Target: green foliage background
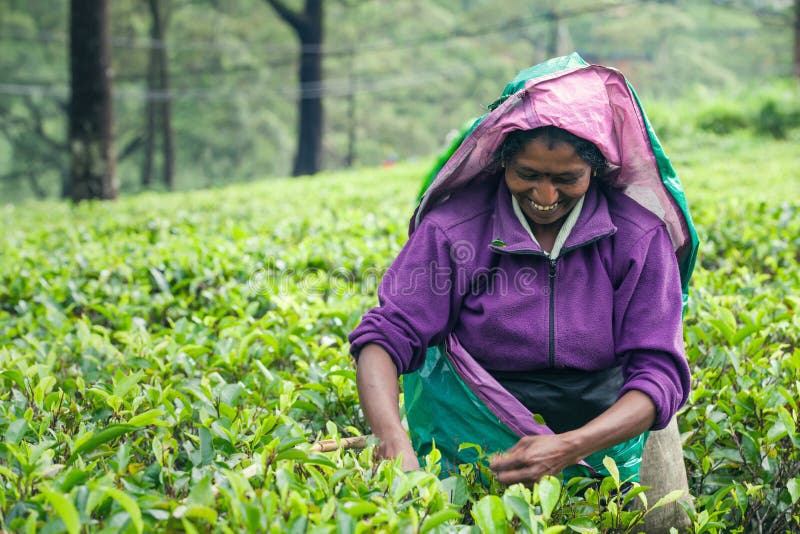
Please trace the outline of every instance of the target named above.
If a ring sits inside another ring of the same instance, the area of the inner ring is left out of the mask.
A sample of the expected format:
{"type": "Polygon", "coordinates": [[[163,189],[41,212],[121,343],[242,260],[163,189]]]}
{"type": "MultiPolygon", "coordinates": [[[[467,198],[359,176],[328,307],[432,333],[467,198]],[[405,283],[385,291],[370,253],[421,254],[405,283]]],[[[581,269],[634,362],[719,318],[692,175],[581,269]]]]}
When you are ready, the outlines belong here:
{"type": "MultiPolygon", "coordinates": [[[[0,255],[0,528],[25,532],[260,531],[364,532],[379,529],[530,531],[624,531],[641,516],[620,510],[621,502],[602,503],[616,485],[613,479],[577,497],[586,481],[559,482],[551,478],[532,489],[479,485],[474,466],[441,483],[431,465],[422,473],[404,475],[395,462],[375,463],[371,447],[362,452],[311,453],[307,444],[317,439],[365,433],[346,336],[374,300],[375,285],[402,244],[424,164],[282,179],[201,192],[135,195],[113,204],[37,202],[1,208],[0,223],[5,228],[0,255]]],[[[745,132],[725,137],[700,133],[666,143],[684,182],[703,245],[684,328],[695,387],[679,419],[695,506],[693,532],[781,532],[800,528],[800,436],[798,430],[800,263],[797,130],[785,141],[745,132]]]]}
{"type": "MultiPolygon", "coordinates": [[[[347,154],[349,93],[354,93],[357,166],[372,166],[394,157],[407,161],[427,157],[443,145],[449,132],[482,112],[518,70],[547,58],[551,29],[550,12],[562,14],[557,54],[578,50],[591,61],[620,67],[647,103],[657,99],[668,106],[685,94],[701,95],[700,108],[722,90],[735,103],[737,93],[756,89],[764,81],[791,73],[791,3],[783,0],[551,1],[524,3],[508,0],[327,1],[326,6],[326,37],[324,67],[326,78],[324,168],[342,168],[347,154]]],[[[238,0],[234,2],[163,0],[170,17],[166,37],[170,67],[177,160],[177,188],[194,189],[288,174],[295,147],[297,41],[290,30],[263,0],[238,0]]],[[[67,1],[0,0],[0,70],[5,85],[0,90],[0,178],[0,197],[14,202],[32,196],[32,181],[47,195],[58,197],[66,164],[64,103],[67,97],[67,1]],[[36,113],[50,142],[44,141],[32,126],[36,113]]],[[[151,46],[146,3],[138,0],[114,0],[111,6],[117,149],[120,153],[145,130],[146,60],[151,46]]],[[[123,194],[138,191],[142,149],[118,164],[123,194]]]]}

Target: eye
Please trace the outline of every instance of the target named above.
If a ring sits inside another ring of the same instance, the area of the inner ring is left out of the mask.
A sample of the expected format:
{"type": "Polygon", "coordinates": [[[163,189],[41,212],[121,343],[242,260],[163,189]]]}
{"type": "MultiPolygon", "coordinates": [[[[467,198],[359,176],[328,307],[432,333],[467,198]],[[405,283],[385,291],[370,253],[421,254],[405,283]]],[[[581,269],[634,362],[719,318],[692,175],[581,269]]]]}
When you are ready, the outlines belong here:
{"type": "Polygon", "coordinates": [[[577,183],[579,181],[580,177],[567,177],[563,178],[559,178],[555,180],[553,180],[557,183],[564,185],[573,185],[577,183]]]}
{"type": "Polygon", "coordinates": [[[526,172],[516,171],[517,176],[523,180],[532,181],[539,179],[540,175],[538,173],[534,173],[526,172]]]}

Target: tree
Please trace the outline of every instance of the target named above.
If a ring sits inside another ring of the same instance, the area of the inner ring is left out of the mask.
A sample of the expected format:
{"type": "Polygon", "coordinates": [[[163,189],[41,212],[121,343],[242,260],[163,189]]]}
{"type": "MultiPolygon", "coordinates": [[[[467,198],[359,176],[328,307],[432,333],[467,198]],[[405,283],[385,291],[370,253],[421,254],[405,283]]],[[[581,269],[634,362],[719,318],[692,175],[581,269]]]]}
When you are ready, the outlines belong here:
{"type": "Polygon", "coordinates": [[[148,62],[146,113],[147,121],[144,139],[145,145],[144,163],[142,169],[142,186],[150,186],[152,179],[156,138],[160,129],[162,144],[162,175],[165,186],[170,190],[174,188],[174,139],[171,115],[171,100],[169,91],[168,59],[165,35],[167,22],[165,2],[157,0],[148,0],[151,22],[150,34],[151,44],[148,62]]]}
{"type": "Polygon", "coordinates": [[[290,25],[297,35],[300,42],[299,86],[298,97],[299,103],[298,126],[298,144],[292,172],[294,176],[313,174],[319,171],[322,154],[323,109],[321,85],[323,78],[322,70],[323,16],[323,0],[305,0],[304,11],[298,12],[290,9],[280,0],[266,0],[284,21],[290,25]]]}
{"type": "Polygon", "coordinates": [[[118,196],[118,185],[115,173],[115,160],[113,142],[113,118],[112,85],[109,21],[109,0],[71,0],[69,29],[70,87],[68,141],[70,156],[70,178],[66,193],[75,202],[90,198],[112,199],[118,196]]]}
{"type": "Polygon", "coordinates": [[[794,17],[794,76],[800,78],[800,0],[795,0],[794,11],[794,17]]]}

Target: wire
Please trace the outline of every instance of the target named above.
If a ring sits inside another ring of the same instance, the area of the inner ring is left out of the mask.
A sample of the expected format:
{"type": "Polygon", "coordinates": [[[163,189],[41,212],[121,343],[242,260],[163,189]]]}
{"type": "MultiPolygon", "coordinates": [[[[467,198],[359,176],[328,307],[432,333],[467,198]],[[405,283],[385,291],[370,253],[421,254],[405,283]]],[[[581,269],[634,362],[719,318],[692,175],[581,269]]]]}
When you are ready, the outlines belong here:
{"type": "MultiPolygon", "coordinates": [[[[362,54],[368,52],[394,51],[433,44],[454,45],[461,39],[477,39],[498,33],[519,30],[550,22],[556,19],[564,19],[636,4],[640,0],[624,0],[559,12],[552,10],[543,14],[509,20],[495,26],[429,35],[423,38],[411,38],[395,41],[384,40],[370,43],[334,47],[319,45],[293,46],[294,52],[319,53],[329,56],[362,54]]],[[[417,75],[411,80],[399,77],[362,81],[349,78],[330,79],[303,84],[297,89],[279,88],[276,92],[282,96],[300,99],[326,97],[337,98],[363,92],[374,92],[421,85],[431,78],[439,77],[433,72],[417,75]]],[[[173,89],[169,92],[125,89],[114,90],[114,98],[159,101],[168,100],[208,100],[231,99],[232,93],[221,90],[202,88],[173,89]]],[[[242,45],[232,46],[228,44],[197,41],[175,45],[166,43],[162,40],[117,38],[112,40],[112,46],[123,48],[151,49],[156,48],[204,50],[242,49],[242,45]]],[[[32,96],[45,96],[65,98],[69,95],[68,86],[22,83],[1,83],[0,94],[32,96]]],[[[40,32],[34,41],[66,43],[66,35],[50,32],[40,32]]],[[[297,56],[262,62],[261,67],[278,67],[297,63],[297,56]]],[[[198,75],[228,75],[230,68],[223,71],[201,71],[198,75]]],[[[713,32],[714,35],[740,34],[742,30],[730,30],[726,32],[713,32]]],[[[258,73],[258,69],[248,67],[240,70],[258,73]]],[[[179,77],[187,73],[172,73],[171,78],[179,77]]],[[[444,76],[454,72],[449,70],[444,76]]],[[[6,38],[4,33],[0,40],[6,38]]]]}
{"type": "MultiPolygon", "coordinates": [[[[440,71],[430,71],[415,74],[413,78],[403,75],[364,81],[354,81],[344,78],[302,84],[299,88],[280,87],[276,92],[286,98],[342,98],[361,93],[374,93],[418,86],[440,78],[449,78],[467,73],[465,68],[440,71]]],[[[255,89],[233,91],[201,88],[190,88],[162,91],[127,89],[117,89],[113,91],[114,98],[124,100],[162,101],[169,100],[231,100],[236,96],[249,95],[250,99],[257,95],[264,95],[260,87],[255,89]]],[[[69,93],[68,86],[1,83],[0,94],[19,96],[68,98],[69,93]]]]}
{"type": "MultiPolygon", "coordinates": [[[[398,51],[403,49],[416,48],[431,44],[441,44],[445,46],[457,45],[458,40],[480,38],[517,29],[519,30],[535,26],[547,22],[535,17],[529,17],[504,22],[499,25],[467,31],[459,31],[448,34],[438,34],[430,35],[426,38],[408,39],[397,41],[382,41],[359,45],[349,45],[338,47],[322,47],[318,45],[308,45],[308,47],[296,47],[296,52],[307,49],[322,53],[328,56],[341,56],[361,54],[368,52],[398,51]]],[[[296,53],[284,58],[272,59],[266,59],[261,65],[268,68],[287,66],[295,64],[297,60],[296,53]]],[[[52,39],[55,34],[42,34],[47,37],[41,42],[59,42],[52,39]]],[[[199,74],[209,74],[208,70],[199,74]]]]}
{"type": "Polygon", "coordinates": [[[66,87],[50,85],[18,84],[0,83],[0,94],[20,96],[42,97],[43,96],[62,97],[67,95],[68,91],[66,87]]]}
{"type": "MultiPolygon", "coordinates": [[[[474,38],[524,27],[533,23],[544,24],[550,21],[547,14],[534,14],[527,17],[508,20],[498,25],[470,30],[457,29],[449,32],[423,36],[406,38],[398,41],[385,40],[364,44],[353,44],[333,47],[324,44],[286,45],[282,43],[257,44],[268,49],[297,53],[332,55],[348,55],[370,51],[390,50],[411,47],[462,38],[474,38]]],[[[242,43],[234,43],[199,41],[169,43],[163,40],[148,38],[127,38],[111,37],[112,48],[134,49],[203,50],[242,50],[242,43]]],[[[34,36],[11,30],[3,32],[1,39],[6,35],[14,36],[18,41],[67,44],[67,34],[52,32],[39,32],[34,36]]],[[[637,0],[595,5],[581,10],[566,11],[556,15],[560,18],[570,18],[581,15],[637,3],[637,0]]]]}

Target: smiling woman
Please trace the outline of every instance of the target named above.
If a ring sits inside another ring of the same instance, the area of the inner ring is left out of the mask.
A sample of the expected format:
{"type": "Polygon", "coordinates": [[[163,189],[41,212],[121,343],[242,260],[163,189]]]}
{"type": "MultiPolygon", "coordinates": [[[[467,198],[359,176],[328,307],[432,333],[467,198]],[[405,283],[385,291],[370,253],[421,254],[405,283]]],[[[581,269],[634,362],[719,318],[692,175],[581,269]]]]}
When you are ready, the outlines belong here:
{"type": "Polygon", "coordinates": [[[624,479],[638,481],[643,446],[649,430],[665,429],[687,398],[691,382],[680,330],[683,296],[696,245],[688,217],[664,182],[666,176],[680,187],[667,161],[659,161],[646,122],[620,73],[569,56],[523,71],[509,86],[488,115],[479,120],[461,140],[423,198],[412,222],[410,237],[379,288],[380,306],[368,311],[350,337],[351,351],[358,361],[358,384],[363,410],[380,442],[378,453],[386,457],[402,456],[406,468],[418,468],[418,457],[430,451],[435,441],[447,471],[474,460],[458,445],[469,441],[496,455],[490,464],[500,482],[532,482],[546,475],[608,476],[602,459],[612,457],[624,479]],[[404,374],[405,405],[411,440],[402,426],[398,408],[398,374],[404,374]]]}

